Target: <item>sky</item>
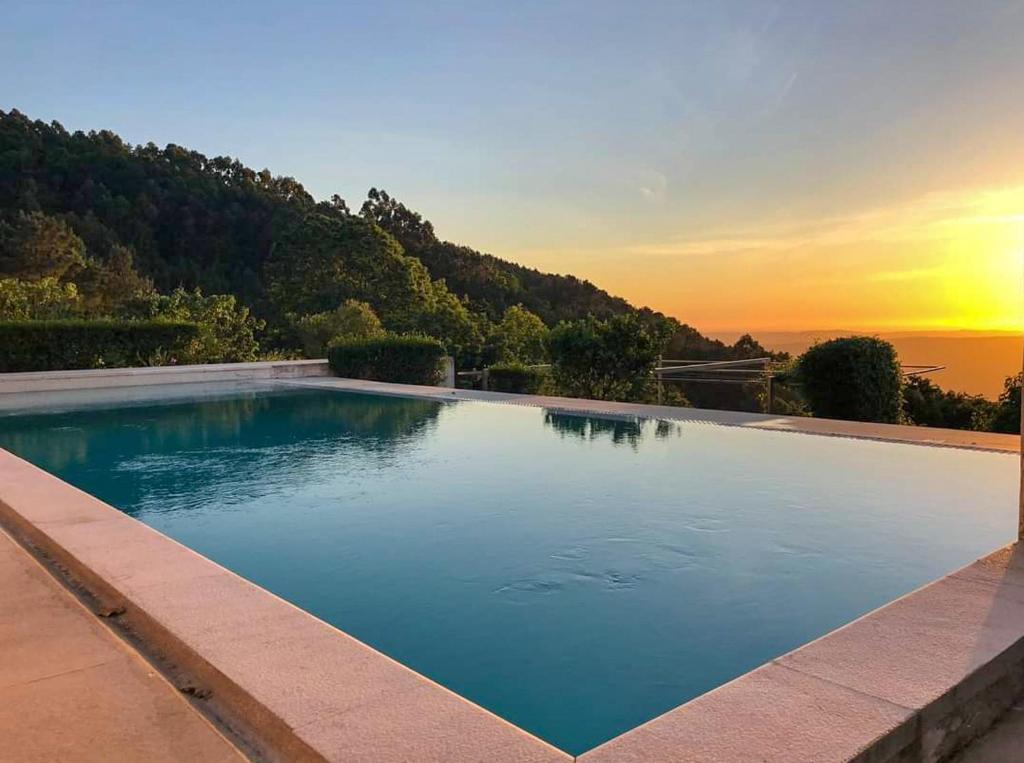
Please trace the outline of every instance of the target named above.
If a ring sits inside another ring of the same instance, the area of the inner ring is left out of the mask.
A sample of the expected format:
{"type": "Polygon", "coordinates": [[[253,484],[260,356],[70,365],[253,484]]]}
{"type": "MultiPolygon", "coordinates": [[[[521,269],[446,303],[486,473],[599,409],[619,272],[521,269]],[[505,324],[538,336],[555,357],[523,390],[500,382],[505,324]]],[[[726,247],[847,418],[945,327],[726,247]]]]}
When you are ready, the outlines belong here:
{"type": "Polygon", "coordinates": [[[931,329],[1011,330],[1024,321],[1024,1],[893,0],[756,2],[750,0],[438,2],[75,2],[0,0],[0,106],[73,129],[112,129],[131,143],[175,143],[297,178],[319,199],[338,192],[356,208],[370,187],[383,188],[431,220],[440,236],[539,269],[578,275],[634,302],[666,312],[706,331],[848,329],[873,331],[931,329]]]}

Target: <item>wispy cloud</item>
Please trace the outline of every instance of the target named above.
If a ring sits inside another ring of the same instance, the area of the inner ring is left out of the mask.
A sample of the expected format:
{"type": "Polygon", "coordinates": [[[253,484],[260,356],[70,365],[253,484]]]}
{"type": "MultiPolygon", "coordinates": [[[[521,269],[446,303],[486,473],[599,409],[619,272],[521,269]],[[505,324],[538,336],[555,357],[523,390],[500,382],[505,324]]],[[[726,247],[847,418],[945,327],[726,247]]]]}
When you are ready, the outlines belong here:
{"type": "Polygon", "coordinates": [[[781,252],[842,246],[861,243],[900,243],[947,239],[965,226],[992,226],[1024,224],[1024,185],[980,191],[932,193],[905,204],[867,210],[852,214],[770,224],[753,229],[737,229],[690,236],[681,236],[664,241],[639,244],[627,248],[631,254],[678,257],[740,254],[750,252],[781,252]]]}

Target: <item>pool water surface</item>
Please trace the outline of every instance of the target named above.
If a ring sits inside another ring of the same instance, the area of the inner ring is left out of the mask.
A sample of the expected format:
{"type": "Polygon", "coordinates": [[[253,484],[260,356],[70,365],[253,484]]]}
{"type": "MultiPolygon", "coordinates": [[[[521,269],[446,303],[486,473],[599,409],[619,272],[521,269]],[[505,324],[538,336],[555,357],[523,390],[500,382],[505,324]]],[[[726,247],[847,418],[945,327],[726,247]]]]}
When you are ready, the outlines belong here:
{"type": "Polygon", "coordinates": [[[533,407],[289,389],[201,399],[1,416],[0,444],[572,754],[581,753],[1014,539],[1018,462],[1014,455],[687,423],[588,418],[533,407]]]}

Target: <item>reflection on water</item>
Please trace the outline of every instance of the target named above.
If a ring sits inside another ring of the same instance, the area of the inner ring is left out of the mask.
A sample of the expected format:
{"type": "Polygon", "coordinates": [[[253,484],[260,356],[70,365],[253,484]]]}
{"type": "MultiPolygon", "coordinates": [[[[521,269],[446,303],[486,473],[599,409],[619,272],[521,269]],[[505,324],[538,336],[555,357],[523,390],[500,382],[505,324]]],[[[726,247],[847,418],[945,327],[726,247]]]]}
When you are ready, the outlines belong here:
{"type": "Polygon", "coordinates": [[[371,456],[378,468],[394,462],[432,428],[444,403],[419,399],[290,391],[195,401],[153,403],[120,408],[101,407],[61,413],[0,418],[0,446],[73,481],[101,463],[124,483],[118,506],[132,514],[149,503],[148,498],[158,495],[167,508],[187,508],[189,496],[200,506],[210,493],[224,495],[226,485],[238,486],[230,498],[237,502],[252,497],[252,484],[265,493],[268,485],[292,484],[331,464],[341,452],[356,450],[371,456]]]}
{"type": "Polygon", "coordinates": [[[666,420],[646,420],[635,418],[596,418],[585,415],[544,409],[544,424],[564,437],[573,437],[582,440],[593,440],[604,437],[609,439],[615,445],[627,444],[635,448],[644,437],[652,437],[663,439],[673,435],[678,436],[682,433],[678,423],[666,420]]]}

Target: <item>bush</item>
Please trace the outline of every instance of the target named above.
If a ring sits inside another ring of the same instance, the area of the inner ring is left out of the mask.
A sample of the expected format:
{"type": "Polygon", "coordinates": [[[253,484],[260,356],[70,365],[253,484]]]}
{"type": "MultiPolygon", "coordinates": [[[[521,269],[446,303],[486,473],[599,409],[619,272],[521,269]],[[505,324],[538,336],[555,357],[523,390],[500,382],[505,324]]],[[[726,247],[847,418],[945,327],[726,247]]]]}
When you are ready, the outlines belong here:
{"type": "Polygon", "coordinates": [[[550,376],[548,371],[516,363],[494,365],[488,368],[488,389],[493,391],[523,394],[540,394],[549,386],[550,376]]]}
{"type": "Polygon", "coordinates": [[[198,288],[190,291],[179,287],[170,294],[148,294],[126,302],[121,312],[127,317],[151,321],[156,320],[191,323],[198,327],[197,333],[179,352],[178,362],[189,364],[249,362],[259,360],[259,345],[255,334],[264,328],[265,322],[251,315],[249,308],[239,303],[234,295],[222,294],[204,295],[198,288]]]}
{"type": "Polygon", "coordinates": [[[11,278],[0,278],[0,321],[51,320],[72,318],[81,311],[81,299],[75,284],[59,282],[56,278],[48,277],[33,281],[29,281],[11,278]]]}
{"type": "Polygon", "coordinates": [[[198,327],[192,323],[159,321],[60,320],[56,321],[0,321],[0,372],[67,370],[150,365],[157,361],[176,362],[176,355],[198,334],[198,327]]]}
{"type": "Polygon", "coordinates": [[[652,402],[657,398],[653,373],[666,340],[658,331],[647,325],[640,315],[631,313],[602,320],[591,317],[581,320],[561,323],[550,332],[549,341],[553,380],[560,394],[580,398],[642,402],[652,402]]]}
{"type": "Polygon", "coordinates": [[[1022,384],[1024,384],[1024,373],[1020,373],[1014,376],[1006,378],[1004,385],[1004,389],[999,398],[990,423],[991,431],[1003,433],[1018,434],[1021,430],[1021,406],[1022,384]]]}
{"type": "Polygon", "coordinates": [[[384,333],[381,322],[368,303],[350,299],[334,310],[318,313],[304,315],[295,320],[295,328],[303,347],[306,358],[322,358],[332,340],[339,338],[370,338],[384,333]]]}
{"type": "Polygon", "coordinates": [[[420,335],[392,335],[371,338],[335,340],[328,348],[328,359],[331,368],[336,375],[342,377],[410,384],[438,385],[443,378],[442,361],[446,353],[444,345],[438,340],[420,335]]]}
{"type": "Polygon", "coordinates": [[[903,378],[897,354],[892,344],[877,338],[864,336],[840,338],[817,344],[809,349],[799,360],[798,375],[806,399],[814,416],[849,420],[894,423],[903,422],[903,378]]]}

